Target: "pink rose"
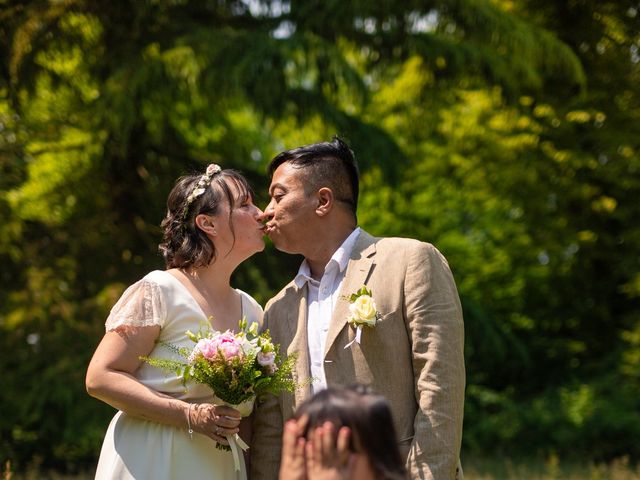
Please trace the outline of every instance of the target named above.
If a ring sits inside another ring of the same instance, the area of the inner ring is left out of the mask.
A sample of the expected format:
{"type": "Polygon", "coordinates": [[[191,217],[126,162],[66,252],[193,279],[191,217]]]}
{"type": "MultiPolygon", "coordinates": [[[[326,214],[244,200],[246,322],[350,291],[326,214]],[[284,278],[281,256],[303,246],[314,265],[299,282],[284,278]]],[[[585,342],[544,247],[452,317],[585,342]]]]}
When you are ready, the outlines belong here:
{"type": "Polygon", "coordinates": [[[207,360],[212,360],[218,354],[217,345],[214,340],[210,339],[202,339],[198,341],[194,350],[198,349],[207,360]]]}
{"type": "Polygon", "coordinates": [[[266,366],[271,365],[275,362],[275,352],[271,352],[267,353],[259,352],[257,355],[257,359],[258,363],[262,366],[266,366]]]}
{"type": "Polygon", "coordinates": [[[228,360],[237,357],[241,357],[243,353],[241,345],[235,337],[234,335],[229,332],[226,332],[219,335],[212,340],[215,345],[217,351],[218,351],[228,360]]]}
{"type": "Polygon", "coordinates": [[[242,357],[242,352],[241,348],[237,344],[225,343],[219,347],[219,350],[222,354],[227,360],[237,357],[242,357]]]}
{"type": "Polygon", "coordinates": [[[257,355],[257,360],[260,365],[266,367],[269,374],[274,374],[277,370],[275,363],[275,352],[271,352],[265,353],[260,351],[257,355]]]}

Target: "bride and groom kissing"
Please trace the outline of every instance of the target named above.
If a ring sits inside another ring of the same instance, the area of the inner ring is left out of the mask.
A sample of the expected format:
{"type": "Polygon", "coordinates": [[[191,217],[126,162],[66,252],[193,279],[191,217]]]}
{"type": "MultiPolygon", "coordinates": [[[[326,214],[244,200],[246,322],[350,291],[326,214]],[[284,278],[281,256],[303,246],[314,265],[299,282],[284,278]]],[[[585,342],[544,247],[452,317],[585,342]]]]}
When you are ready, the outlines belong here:
{"type": "Polygon", "coordinates": [[[227,435],[238,433],[250,446],[250,479],[278,479],[285,427],[303,403],[329,387],[362,384],[386,400],[392,416],[399,449],[411,478],[448,479],[462,478],[459,461],[464,396],[463,321],[457,290],[447,261],[433,245],[408,238],[377,238],[358,227],[356,213],[359,191],[359,173],[353,153],[340,138],[280,152],[270,163],[270,202],[262,212],[253,202],[253,192],[240,173],[211,165],[204,174],[180,178],[168,197],[160,248],[168,269],[153,271],[127,289],[113,307],[106,322],[106,331],[88,367],[86,382],[88,392],[119,410],[107,428],[95,478],[237,478],[231,454],[213,448],[216,442],[226,444],[227,435]],[[212,389],[188,381],[186,390],[179,374],[169,375],[141,361],[140,357],[154,358],[163,342],[185,348],[190,343],[183,333],[208,318],[216,331],[233,330],[242,316],[270,332],[273,343],[280,345],[282,356],[298,355],[292,377],[302,386],[294,392],[258,397],[252,415],[244,419],[231,407],[212,403],[212,389]],[[249,294],[230,286],[231,274],[241,262],[263,249],[265,233],[280,251],[305,257],[295,277],[262,309],[249,294]]]}

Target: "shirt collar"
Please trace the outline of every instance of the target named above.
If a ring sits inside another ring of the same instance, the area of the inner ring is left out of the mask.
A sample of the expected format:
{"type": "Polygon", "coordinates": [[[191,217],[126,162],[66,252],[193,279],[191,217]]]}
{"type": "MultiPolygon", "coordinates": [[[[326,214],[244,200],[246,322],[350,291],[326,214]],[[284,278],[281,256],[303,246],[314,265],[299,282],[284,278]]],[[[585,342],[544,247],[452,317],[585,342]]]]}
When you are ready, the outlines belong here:
{"type": "Polygon", "coordinates": [[[294,283],[298,289],[302,288],[307,281],[313,281],[311,274],[309,266],[305,258],[300,266],[297,274],[294,279],[294,283]]]}
{"type": "MultiPolygon", "coordinates": [[[[361,227],[357,227],[343,242],[340,246],[334,253],[324,269],[326,270],[332,262],[337,264],[340,273],[345,271],[356,241],[361,231],[361,227]]],[[[307,281],[314,281],[311,276],[311,271],[306,258],[302,263],[294,279],[294,283],[297,288],[302,288],[307,281]]]]}

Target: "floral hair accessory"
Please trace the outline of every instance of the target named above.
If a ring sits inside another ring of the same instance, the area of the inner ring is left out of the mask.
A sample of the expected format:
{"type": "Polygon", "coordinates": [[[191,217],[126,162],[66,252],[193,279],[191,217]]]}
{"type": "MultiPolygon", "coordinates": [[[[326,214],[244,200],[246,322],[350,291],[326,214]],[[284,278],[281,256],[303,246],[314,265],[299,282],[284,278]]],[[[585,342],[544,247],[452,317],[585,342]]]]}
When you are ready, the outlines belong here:
{"type": "Polygon", "coordinates": [[[200,196],[206,191],[206,189],[210,184],[213,176],[218,173],[222,171],[221,167],[216,164],[209,164],[206,170],[205,174],[202,175],[187,198],[185,204],[182,218],[185,220],[187,216],[190,205],[200,196]]]}
{"type": "Polygon", "coordinates": [[[350,315],[347,322],[356,328],[356,335],[353,341],[349,342],[344,348],[349,348],[354,342],[361,343],[362,326],[375,327],[381,319],[381,315],[377,310],[376,305],[371,292],[364,284],[356,293],[351,295],[348,299],[351,302],[349,306],[350,315]]]}

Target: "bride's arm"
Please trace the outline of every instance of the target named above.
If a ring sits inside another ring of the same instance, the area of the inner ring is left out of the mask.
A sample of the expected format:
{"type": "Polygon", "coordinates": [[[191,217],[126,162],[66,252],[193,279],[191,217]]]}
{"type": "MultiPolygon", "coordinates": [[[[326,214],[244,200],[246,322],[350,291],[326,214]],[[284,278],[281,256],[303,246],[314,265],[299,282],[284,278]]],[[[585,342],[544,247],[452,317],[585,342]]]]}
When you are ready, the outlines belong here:
{"type": "Polygon", "coordinates": [[[234,409],[220,405],[204,404],[192,405],[156,391],[140,383],[133,375],[142,362],[139,357],[148,355],[154,347],[160,331],[160,326],[147,326],[145,327],[127,327],[109,331],[105,335],[95,351],[88,368],[86,378],[86,389],[89,394],[130,415],[147,420],[187,429],[189,424],[194,431],[208,436],[216,441],[226,444],[226,439],[221,435],[237,433],[241,415],[234,409]]]}

